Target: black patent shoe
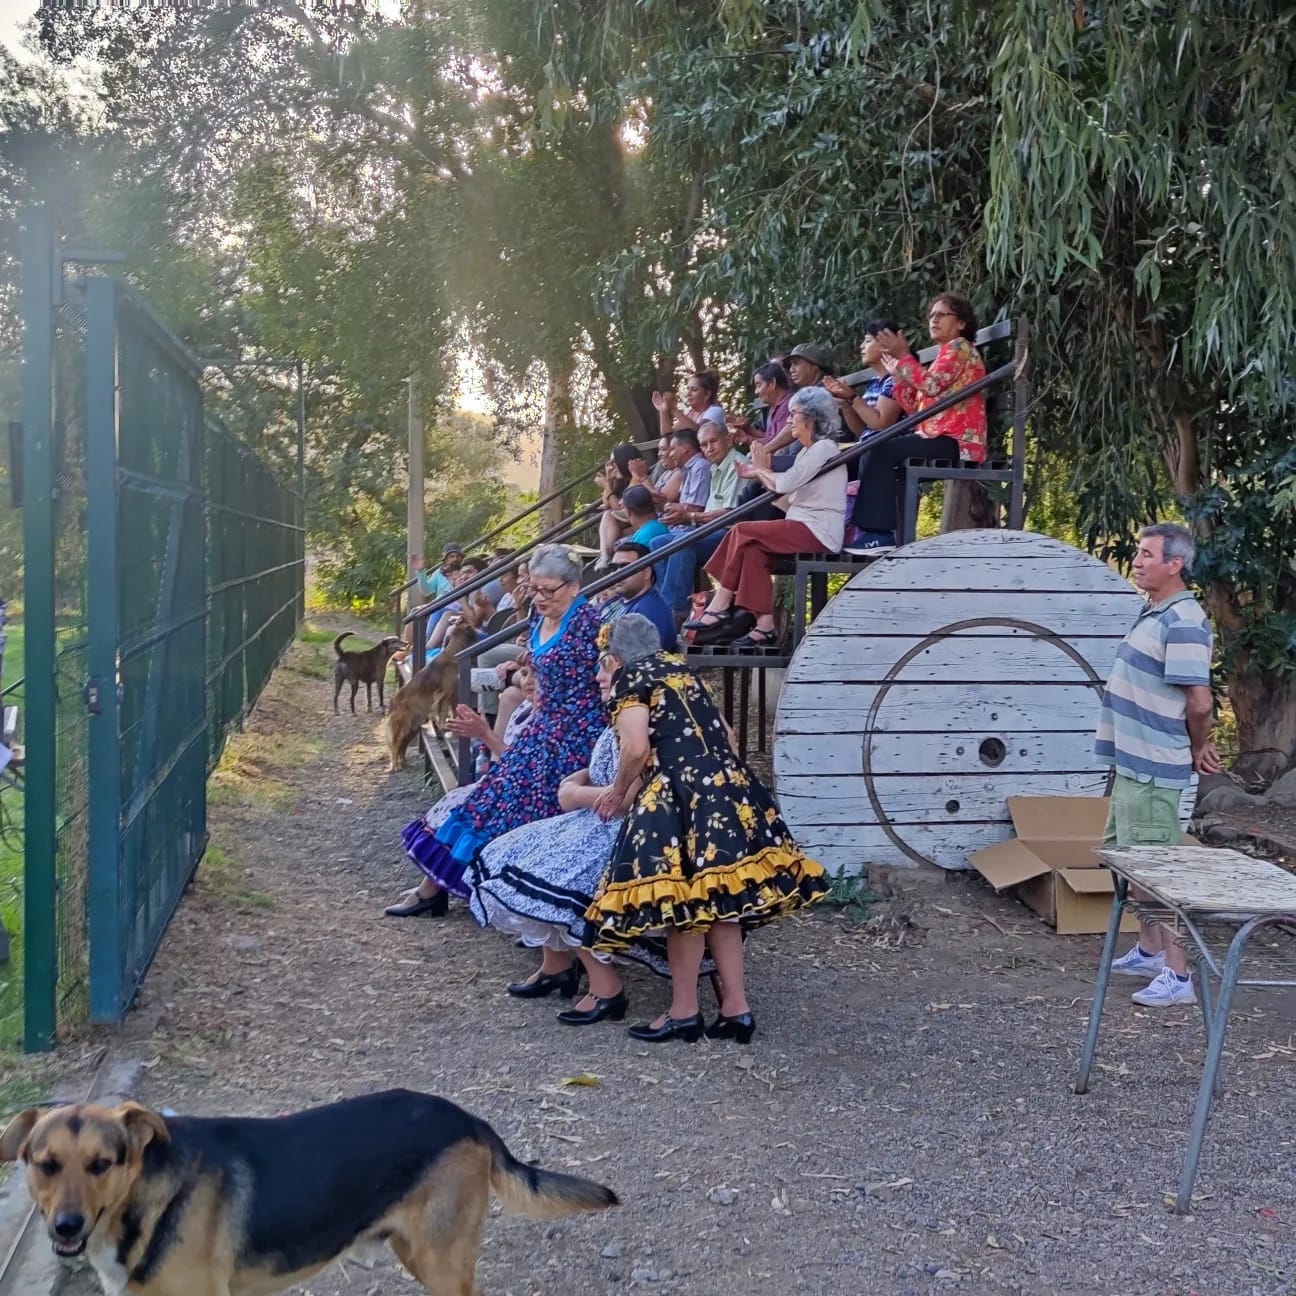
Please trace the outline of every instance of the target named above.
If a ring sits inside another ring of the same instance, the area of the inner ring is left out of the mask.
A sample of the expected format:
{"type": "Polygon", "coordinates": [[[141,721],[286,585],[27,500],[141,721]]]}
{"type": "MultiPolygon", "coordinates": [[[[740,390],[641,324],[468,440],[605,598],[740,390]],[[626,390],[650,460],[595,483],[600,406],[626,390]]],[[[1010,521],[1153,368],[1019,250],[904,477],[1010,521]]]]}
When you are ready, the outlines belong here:
{"type": "Polygon", "coordinates": [[[705,1032],[708,1039],[728,1039],[740,1044],[746,1044],[750,1042],[754,1034],[756,1024],[753,1016],[749,1011],[732,1016],[719,1015],[713,1023],[706,1027],[705,1032]]]}
{"type": "Polygon", "coordinates": [[[411,917],[426,914],[432,917],[442,917],[448,913],[448,894],[443,888],[430,897],[419,896],[417,888],[411,891],[399,903],[387,907],[384,911],[385,916],[398,917],[411,917]]]}
{"type": "Polygon", "coordinates": [[[704,626],[693,632],[692,644],[700,646],[727,644],[746,635],[755,628],[756,617],[744,609],[739,608],[734,611],[733,615],[714,625],[704,626]]]}
{"type": "Polygon", "coordinates": [[[561,1023],[571,1026],[583,1026],[595,1024],[609,1018],[614,1021],[624,1020],[628,1007],[628,998],[622,990],[610,998],[594,996],[596,1006],[587,1010],[568,1009],[559,1012],[556,1017],[561,1023]]]}
{"type": "Polygon", "coordinates": [[[703,1032],[703,1018],[699,1013],[690,1017],[678,1020],[667,1015],[661,1026],[653,1027],[650,1022],[628,1028],[628,1036],[639,1041],[658,1043],[678,1038],[690,1043],[697,1043],[703,1032]]]}
{"type": "Polygon", "coordinates": [[[560,974],[541,974],[534,980],[512,983],[507,986],[507,992],[514,997],[529,999],[546,997],[555,991],[559,992],[563,998],[573,998],[579,986],[581,971],[579,965],[574,965],[560,974]]]}

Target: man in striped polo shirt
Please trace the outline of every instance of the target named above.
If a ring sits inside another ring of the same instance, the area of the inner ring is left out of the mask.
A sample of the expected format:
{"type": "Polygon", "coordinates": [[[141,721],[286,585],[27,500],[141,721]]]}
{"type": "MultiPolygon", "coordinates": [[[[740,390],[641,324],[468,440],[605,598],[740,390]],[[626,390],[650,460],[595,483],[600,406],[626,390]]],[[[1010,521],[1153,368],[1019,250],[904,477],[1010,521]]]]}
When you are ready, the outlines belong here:
{"type": "MultiPolygon", "coordinates": [[[[1161,523],[1143,528],[1133,564],[1134,582],[1149,601],[1119,649],[1103,698],[1097,731],[1096,754],[1113,765],[1115,774],[1104,845],[1174,845],[1180,841],[1179,802],[1194,773],[1207,774],[1221,770],[1219,756],[1210,738],[1213,714],[1210,674],[1212,635],[1207,617],[1185,584],[1196,550],[1191,532],[1179,524],[1161,523]]],[[[1136,946],[1111,965],[1114,972],[1150,978],[1150,985],[1132,995],[1135,1002],[1155,1008],[1197,1002],[1183,949],[1163,925],[1143,923],[1136,946]]]]}

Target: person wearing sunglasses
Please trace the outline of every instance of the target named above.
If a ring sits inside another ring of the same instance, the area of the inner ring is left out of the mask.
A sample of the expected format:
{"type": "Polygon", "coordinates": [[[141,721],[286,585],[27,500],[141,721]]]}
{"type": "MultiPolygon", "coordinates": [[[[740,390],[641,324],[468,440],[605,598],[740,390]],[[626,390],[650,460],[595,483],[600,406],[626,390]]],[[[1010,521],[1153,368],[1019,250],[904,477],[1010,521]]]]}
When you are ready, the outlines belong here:
{"type": "MultiPolygon", "coordinates": [[[[985,393],[979,392],[951,408],[920,423],[912,433],[895,437],[869,452],[862,467],[852,520],[858,534],[846,551],[856,554],[894,546],[903,484],[903,466],[907,460],[984,462],[988,440],[985,393]]],[[[971,302],[958,294],[945,293],[933,298],[928,311],[928,331],[939,351],[925,370],[900,332],[885,328],[876,335],[884,368],[892,380],[893,395],[906,415],[918,412],[985,377],[986,369],[975,345],[978,323],[971,302]]]]}

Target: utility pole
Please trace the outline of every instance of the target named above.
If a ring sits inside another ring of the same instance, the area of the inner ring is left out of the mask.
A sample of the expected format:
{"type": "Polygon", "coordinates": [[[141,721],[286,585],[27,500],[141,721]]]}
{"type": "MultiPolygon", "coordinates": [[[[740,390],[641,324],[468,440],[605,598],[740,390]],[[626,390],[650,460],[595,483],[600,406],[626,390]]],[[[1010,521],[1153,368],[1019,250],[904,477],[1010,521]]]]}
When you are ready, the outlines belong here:
{"type": "Polygon", "coordinates": [[[409,376],[407,524],[407,548],[408,578],[413,579],[418,573],[414,556],[421,556],[427,565],[431,565],[424,552],[425,538],[425,441],[424,426],[419,403],[417,371],[409,376]]]}

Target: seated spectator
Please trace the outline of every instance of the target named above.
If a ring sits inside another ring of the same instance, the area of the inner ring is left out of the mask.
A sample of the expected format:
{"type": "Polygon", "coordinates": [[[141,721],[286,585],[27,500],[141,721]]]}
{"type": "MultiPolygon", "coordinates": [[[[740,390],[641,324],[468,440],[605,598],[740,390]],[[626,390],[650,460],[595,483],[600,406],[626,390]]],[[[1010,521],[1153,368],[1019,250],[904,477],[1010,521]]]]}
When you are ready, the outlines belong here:
{"type": "MultiPolygon", "coordinates": [[[[662,509],[677,504],[698,508],[704,505],[710,491],[710,465],[702,454],[698,433],[691,429],[681,429],[671,434],[671,455],[676,471],[677,489],[673,492],[654,493],[654,502],[662,509]]],[[[722,429],[726,426],[722,422],[711,425],[722,429]]]]}
{"type": "Polygon", "coordinates": [[[757,425],[743,415],[729,415],[727,424],[734,438],[746,444],[772,441],[784,432],[789,418],[787,406],[792,393],[791,381],[782,365],[774,360],[758,367],[753,373],[752,382],[756,400],[765,407],[757,425]]]}
{"type": "MultiPolygon", "coordinates": [[[[434,570],[417,570],[416,577],[419,589],[424,598],[434,601],[450,593],[453,587],[453,575],[464,559],[463,549],[457,542],[449,541],[443,545],[442,565],[434,570]]],[[[423,560],[421,555],[412,555],[413,564],[421,569],[423,560]]]]}
{"type": "Polygon", "coordinates": [[[630,524],[629,539],[638,544],[650,545],[656,537],[669,535],[668,528],[659,520],[653,495],[647,486],[636,484],[626,489],[622,496],[622,504],[630,524]]]}
{"type": "Polygon", "coordinates": [[[862,364],[875,372],[861,393],[857,393],[845,383],[831,375],[825,376],[822,385],[837,399],[844,424],[857,437],[864,437],[893,425],[899,418],[902,412],[893,390],[894,379],[884,369],[885,354],[879,338],[886,333],[899,333],[900,325],[890,318],[878,318],[867,325],[860,353],[862,364]]]}
{"type": "Polygon", "coordinates": [[[811,342],[796,345],[789,354],[786,365],[792,385],[795,390],[821,385],[825,376],[835,375],[835,367],[830,351],[811,342]]]}
{"type": "MultiPolygon", "coordinates": [[[[664,520],[672,525],[668,539],[676,539],[695,528],[718,518],[735,506],[744,483],[738,472],[739,465],[746,462],[746,457],[733,447],[732,438],[728,432],[709,423],[704,425],[699,435],[703,455],[711,467],[710,492],[704,506],[674,505],[665,509],[664,520]]],[[[687,613],[698,566],[706,562],[722,542],[725,532],[718,530],[700,538],[690,547],[670,556],[665,562],[661,582],[661,595],[675,614],[687,613]]],[[[660,538],[652,544],[656,548],[669,541],[660,538]]]]}
{"type": "MultiPolygon", "coordinates": [[[[474,738],[484,743],[492,761],[498,760],[513,743],[533,716],[536,703],[535,677],[528,653],[521,653],[519,662],[512,662],[509,683],[518,696],[506,715],[503,706],[493,728],[478,714],[462,704],[456,708],[456,717],[447,722],[447,729],[453,735],[474,738]]],[[[449,789],[427,811],[422,820],[426,832],[433,833],[441,827],[452,811],[466,802],[476,789],[476,782],[449,789]]],[[[416,916],[435,906],[438,891],[429,881],[406,891],[397,902],[385,909],[385,915],[395,917],[416,916]]]]}
{"type": "MultiPolygon", "coordinates": [[[[635,613],[646,617],[658,630],[663,647],[668,651],[674,651],[677,644],[677,630],[671,608],[655,588],[654,568],[648,567],[623,578],[613,589],[614,596],[603,605],[602,616],[605,625],[612,623],[627,613],[635,613]]],[[[614,553],[611,568],[626,567],[651,554],[649,546],[629,540],[619,543],[614,553]]]]}
{"type": "MultiPolygon", "coordinates": [[[[903,486],[903,464],[909,459],[982,462],[986,456],[987,424],[985,392],[980,392],[920,424],[914,432],[891,439],[868,454],[861,473],[852,520],[859,533],[848,550],[853,553],[874,551],[895,545],[903,486]]],[[[925,372],[901,333],[890,329],[877,336],[883,352],[883,364],[893,381],[893,396],[906,413],[918,412],[984,377],[987,370],[974,344],[978,323],[970,301],[954,294],[942,294],[933,299],[928,312],[929,335],[940,349],[925,372]]]]}
{"type": "Polygon", "coordinates": [[[790,469],[778,473],[771,468],[769,447],[754,447],[751,464],[738,465],[738,475],[760,481],[767,489],[787,497],[787,513],[783,520],[735,523],[705,568],[718,584],[706,612],[685,626],[695,630],[694,642],[701,644],[732,643],[739,650],[773,647],[776,642],[771,564],[774,556],[799,553],[835,553],[842,547],[847,470],[843,464],[816,478],[816,474],[837,454],[840,418],[834,398],[821,387],[808,387],[796,391],[791,399],[792,427],[803,449],[790,469]]]}
{"type": "Polygon", "coordinates": [[[636,484],[646,484],[655,492],[663,490],[663,485],[674,472],[674,468],[671,456],[670,436],[668,432],[659,438],[656,450],[656,461],[650,471],[647,482],[640,481],[636,484]]]}
{"type": "MultiPolygon", "coordinates": [[[[438,654],[463,607],[462,600],[457,600],[443,609],[445,615],[439,617],[434,627],[430,626],[428,634],[426,660],[430,661],[438,654]]],[[[485,571],[487,565],[484,559],[475,556],[464,559],[452,577],[452,585],[457,588],[485,571]]],[[[479,606],[482,600],[490,602],[488,591],[492,582],[473,595],[479,606]]],[[[490,612],[496,608],[492,602],[490,612]]]]}
{"type": "Polygon", "coordinates": [[[692,374],[686,383],[684,408],[681,408],[674,392],[653,392],[653,404],[658,413],[662,435],[685,429],[695,431],[703,421],[712,421],[724,427],[726,419],[724,410],[718,403],[719,376],[712,371],[699,371],[692,374]]]}
{"type": "Polygon", "coordinates": [[[531,560],[536,615],[532,618],[529,641],[539,703],[524,731],[482,778],[472,794],[431,833],[420,816],[401,833],[407,852],[425,875],[412,904],[396,916],[445,916],[449,893],[467,897],[464,871],[485,844],[521,824],[559,814],[557,787],[571,772],[588,767],[595,740],[606,724],[606,714],[594,677],[601,623],[599,612],[580,595],[581,562],[578,555],[555,544],[538,547],[531,560]]]}
{"type": "Polygon", "coordinates": [[[602,492],[601,503],[604,511],[600,520],[600,558],[596,566],[599,570],[607,565],[616,542],[625,535],[627,528],[626,518],[620,504],[621,497],[626,487],[637,481],[646,481],[649,475],[647,465],[637,447],[631,444],[616,445],[604,467],[596,474],[595,479],[602,492]]]}

